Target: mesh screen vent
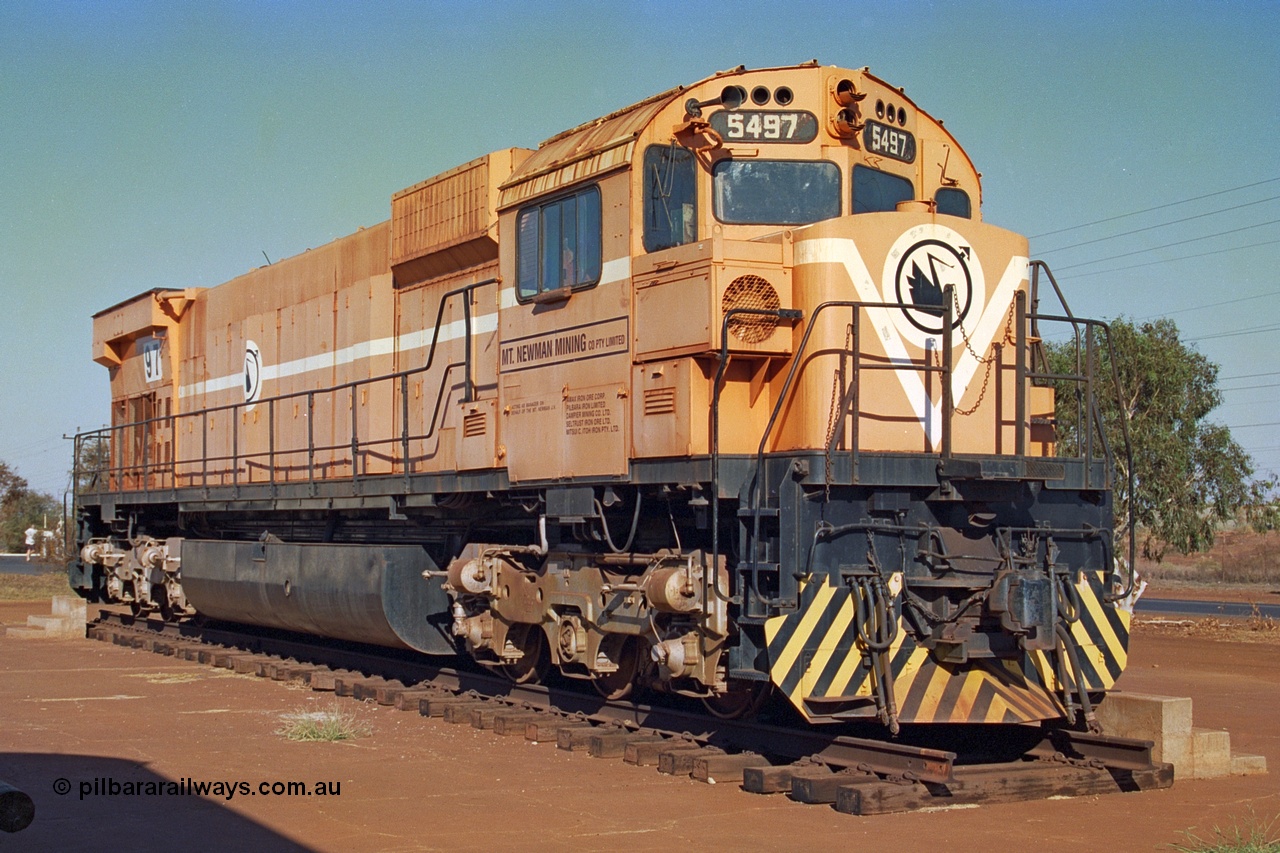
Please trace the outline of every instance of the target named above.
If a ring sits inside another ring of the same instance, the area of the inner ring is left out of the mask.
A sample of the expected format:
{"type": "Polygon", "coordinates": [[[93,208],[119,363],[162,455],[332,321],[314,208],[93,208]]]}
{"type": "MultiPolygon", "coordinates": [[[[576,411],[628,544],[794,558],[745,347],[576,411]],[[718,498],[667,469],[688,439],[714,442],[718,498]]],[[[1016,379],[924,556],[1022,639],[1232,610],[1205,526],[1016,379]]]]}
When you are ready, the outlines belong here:
{"type": "MultiPolygon", "coordinates": [[[[721,309],[725,313],[736,308],[776,310],[781,307],[777,292],[767,279],[754,275],[743,275],[733,280],[724,292],[721,309]]],[[[746,344],[758,344],[772,336],[778,324],[778,318],[767,316],[748,316],[735,316],[729,321],[728,330],[735,338],[746,344]]]]}

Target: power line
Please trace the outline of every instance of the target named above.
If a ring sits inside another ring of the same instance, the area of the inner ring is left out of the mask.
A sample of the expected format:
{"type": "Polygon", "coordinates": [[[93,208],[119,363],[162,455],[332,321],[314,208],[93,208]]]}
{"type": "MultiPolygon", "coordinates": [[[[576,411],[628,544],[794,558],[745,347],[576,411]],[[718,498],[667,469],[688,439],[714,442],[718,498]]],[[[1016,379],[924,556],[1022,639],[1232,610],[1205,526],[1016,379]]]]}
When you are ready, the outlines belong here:
{"type": "MultiPolygon", "coordinates": [[[[1138,318],[1139,321],[1150,319],[1157,317],[1165,317],[1177,314],[1195,311],[1263,298],[1274,296],[1280,296],[1280,290],[1252,296],[1206,304],[1148,316],[1142,318],[1138,318]]],[[[1276,374],[1258,374],[1261,375],[1278,375],[1276,374]]],[[[1087,275],[1091,275],[1094,273],[1088,273],[1087,275]]]]}
{"type": "MultiPolygon", "coordinates": [[[[1280,243],[1280,240],[1272,240],[1240,246],[1166,259],[1079,274],[1075,275],[1074,278],[1080,278],[1170,263],[1183,260],[1192,259],[1237,251],[1280,243]]],[[[1251,299],[1260,297],[1247,297],[1251,299]]]]}
{"type": "Polygon", "coordinates": [[[34,439],[24,444],[20,445],[17,449],[22,449],[47,444],[53,444],[62,440],[59,436],[55,435],[51,436],[47,435],[46,436],[34,439]]]}
{"type": "Polygon", "coordinates": [[[1232,388],[1219,389],[1224,393],[1234,391],[1243,390],[1264,389],[1280,387],[1280,383],[1275,383],[1273,384],[1258,385],[1248,386],[1244,386],[1232,388]]]}
{"type": "Polygon", "coordinates": [[[1242,390],[1267,389],[1280,387],[1280,383],[1275,383],[1273,384],[1269,384],[1237,387],[1233,388],[1220,388],[1219,390],[1224,393],[1242,390]]]}
{"type": "Polygon", "coordinates": [[[1137,250],[1116,255],[1061,267],[1057,269],[1060,272],[1107,261],[1181,245],[1227,235],[1270,225],[1280,224],[1280,219],[1264,222],[1212,234],[1187,239],[1144,249],[1137,250]]]}
{"type": "Polygon", "coordinates": [[[1230,429],[1238,429],[1260,427],[1280,426],[1280,421],[1276,422],[1260,423],[1253,424],[1233,425],[1225,425],[1230,429]]]}
{"type": "Polygon", "coordinates": [[[3,450],[5,456],[11,458],[36,452],[40,448],[52,449],[55,442],[61,443],[61,439],[53,438],[55,439],[40,439],[14,448],[10,448],[3,450]]]}
{"type": "Polygon", "coordinates": [[[1179,224],[1204,218],[1211,216],[1277,200],[1280,196],[1275,196],[1200,214],[1133,230],[1064,246],[1039,252],[1040,255],[1049,254],[1122,237],[1145,232],[1172,225],[1179,224]]]}
{"type": "Polygon", "coordinates": [[[1255,327],[1251,328],[1184,339],[1183,343],[1192,343],[1209,340],[1233,337],[1266,332],[1280,331],[1280,325],[1271,325],[1273,326],[1255,327]]]}
{"type": "Polygon", "coordinates": [[[1219,377],[1219,381],[1225,381],[1237,379],[1254,378],[1273,376],[1280,375],[1280,371],[1272,371],[1270,372],[1237,375],[1224,377],[1219,377]]]}
{"type": "Polygon", "coordinates": [[[1164,204],[1134,212],[1117,215],[1036,235],[1032,235],[1029,239],[1037,239],[1088,227],[1184,204],[1208,198],[1279,181],[1280,178],[1272,178],[1232,188],[1164,204]]]}

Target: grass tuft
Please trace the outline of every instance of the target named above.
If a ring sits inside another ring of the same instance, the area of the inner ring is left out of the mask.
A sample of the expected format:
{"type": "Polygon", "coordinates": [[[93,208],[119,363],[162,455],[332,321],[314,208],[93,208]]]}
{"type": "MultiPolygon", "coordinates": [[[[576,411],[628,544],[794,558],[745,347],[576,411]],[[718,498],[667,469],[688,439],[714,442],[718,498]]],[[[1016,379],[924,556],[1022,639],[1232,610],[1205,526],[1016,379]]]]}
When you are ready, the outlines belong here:
{"type": "Polygon", "coordinates": [[[301,710],[281,716],[282,724],[275,733],[293,741],[308,742],[334,742],[366,737],[372,734],[372,728],[358,720],[353,713],[334,708],[326,711],[309,711],[301,710]]]}
{"type": "Polygon", "coordinates": [[[1229,828],[1213,827],[1209,838],[1202,838],[1192,830],[1187,830],[1182,833],[1187,839],[1186,843],[1171,845],[1172,849],[1185,853],[1280,853],[1280,827],[1277,822],[1280,815],[1262,823],[1250,809],[1247,820],[1242,824],[1237,818],[1229,828]]]}

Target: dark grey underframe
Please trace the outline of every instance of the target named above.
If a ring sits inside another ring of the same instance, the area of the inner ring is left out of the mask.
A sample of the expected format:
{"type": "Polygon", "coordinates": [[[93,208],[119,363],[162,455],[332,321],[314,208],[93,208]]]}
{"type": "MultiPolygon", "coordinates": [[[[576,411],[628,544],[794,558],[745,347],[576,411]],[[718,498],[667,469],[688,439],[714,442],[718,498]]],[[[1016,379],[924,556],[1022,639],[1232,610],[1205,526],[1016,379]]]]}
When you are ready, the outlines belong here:
{"type": "MultiPolygon", "coordinates": [[[[528,494],[568,487],[634,485],[709,486],[711,478],[709,456],[676,459],[633,461],[629,477],[576,478],[571,481],[527,481],[512,485],[505,472],[365,476],[355,479],[269,484],[250,484],[82,494],[77,504],[84,509],[97,508],[103,521],[114,520],[124,508],[175,506],[181,512],[336,510],[385,509],[392,513],[405,509],[435,507],[437,497],[462,493],[528,494]]],[[[933,499],[948,499],[948,483],[1034,481],[1051,490],[1105,491],[1111,484],[1104,462],[1096,461],[1087,467],[1082,460],[958,455],[944,463],[932,454],[859,454],[856,483],[848,453],[830,458],[830,484],[881,488],[940,489],[933,499]]],[[[827,457],[816,451],[769,454],[764,459],[763,484],[768,487],[790,476],[806,487],[826,487],[827,457]]],[[[747,455],[723,455],[720,464],[720,498],[735,499],[752,477],[755,459],[747,455]]]]}

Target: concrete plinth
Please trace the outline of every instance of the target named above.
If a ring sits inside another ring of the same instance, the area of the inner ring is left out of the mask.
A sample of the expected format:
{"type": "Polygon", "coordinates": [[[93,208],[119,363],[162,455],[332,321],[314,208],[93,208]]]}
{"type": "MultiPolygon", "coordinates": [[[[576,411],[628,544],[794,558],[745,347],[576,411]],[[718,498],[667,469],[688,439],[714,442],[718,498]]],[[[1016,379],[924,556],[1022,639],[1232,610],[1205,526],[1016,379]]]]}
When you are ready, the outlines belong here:
{"type": "Polygon", "coordinates": [[[1231,758],[1231,775],[1248,775],[1265,774],[1267,770],[1267,762],[1265,756],[1248,754],[1233,754],[1231,758]]]}
{"type": "Polygon", "coordinates": [[[87,606],[85,601],[76,596],[54,596],[52,600],[52,616],[32,615],[27,617],[27,627],[11,628],[6,631],[6,637],[17,639],[84,638],[87,619],[87,606]]]}
{"type": "Polygon", "coordinates": [[[1231,763],[1230,732],[1195,728],[1192,732],[1192,748],[1193,778],[1214,778],[1231,774],[1231,763]]]}
{"type": "Polygon", "coordinates": [[[1153,741],[1153,761],[1173,763],[1178,779],[1205,779],[1231,775],[1247,775],[1266,772],[1266,760],[1260,756],[1232,756],[1229,732],[1194,728],[1191,698],[1120,692],[1111,692],[1097,710],[1097,718],[1108,735],[1153,741]]]}

